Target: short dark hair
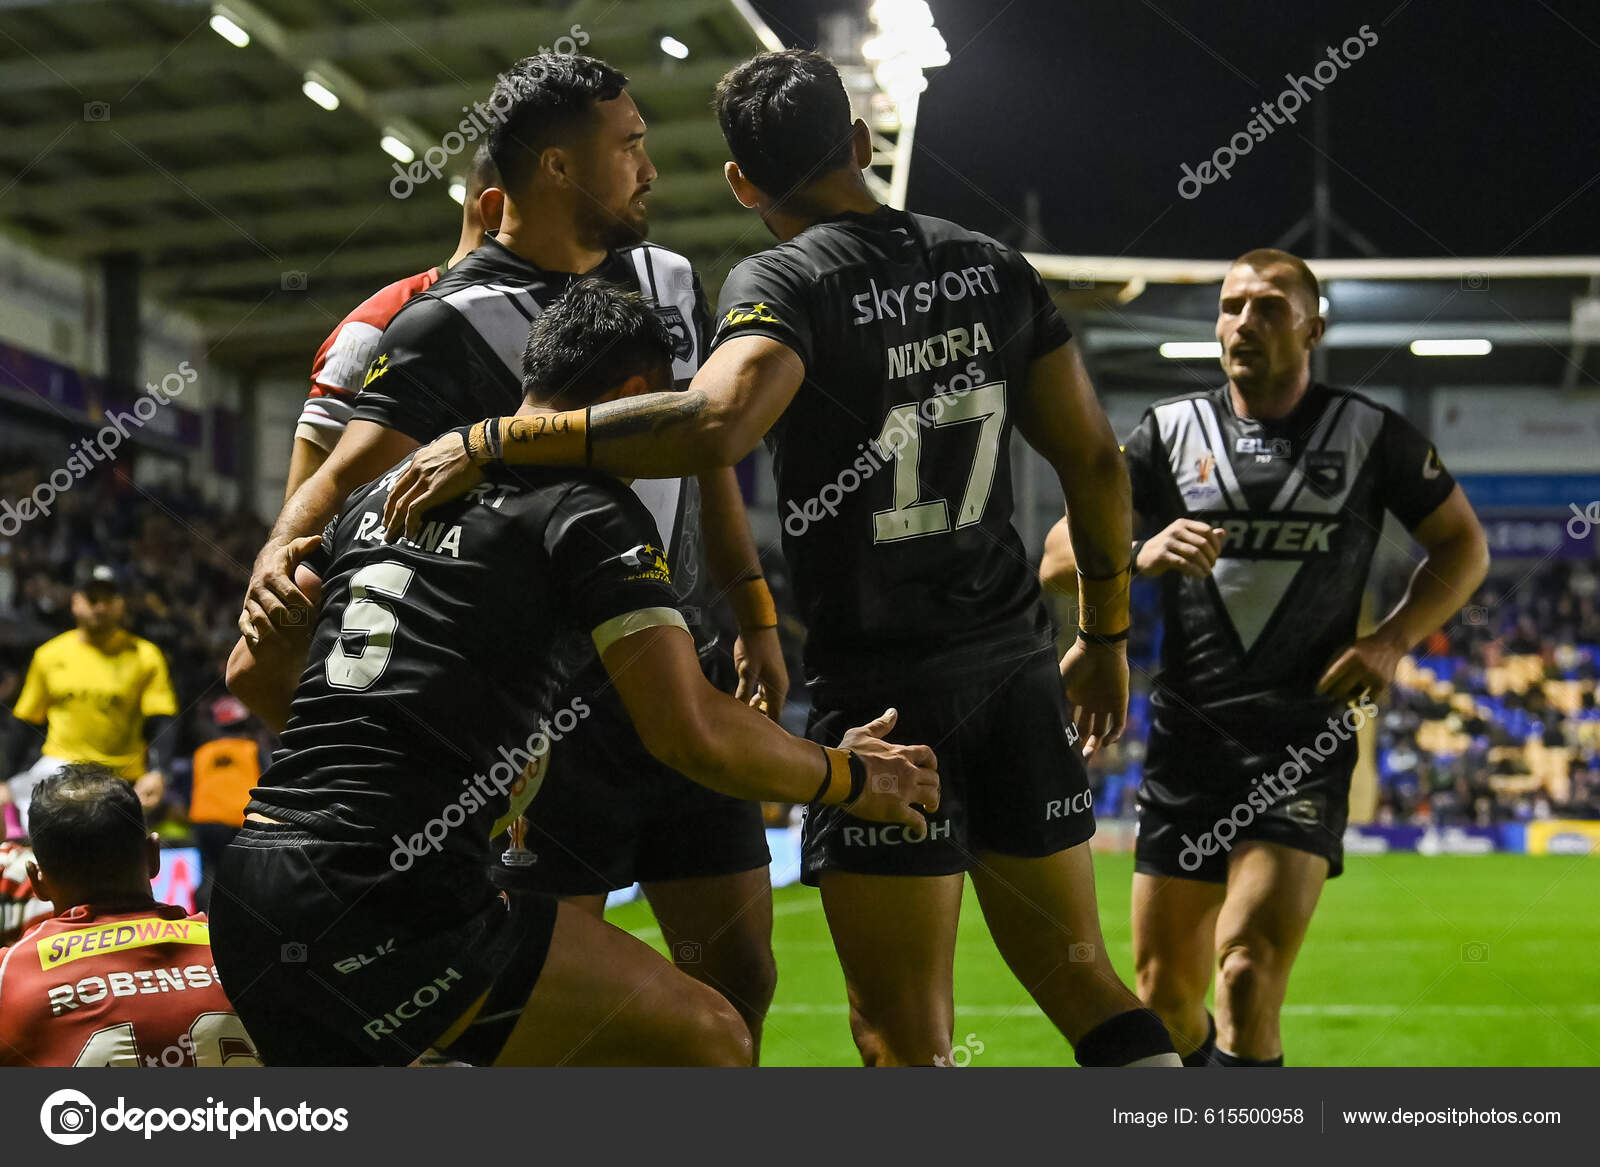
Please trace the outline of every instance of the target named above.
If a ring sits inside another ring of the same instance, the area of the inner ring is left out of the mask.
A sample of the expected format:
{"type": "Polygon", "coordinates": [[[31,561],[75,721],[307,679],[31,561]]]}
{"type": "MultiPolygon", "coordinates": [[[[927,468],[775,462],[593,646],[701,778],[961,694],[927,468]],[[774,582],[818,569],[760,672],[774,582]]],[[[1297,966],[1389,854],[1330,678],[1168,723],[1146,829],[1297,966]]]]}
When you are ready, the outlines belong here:
{"type": "Polygon", "coordinates": [[[600,60],[582,55],[543,53],[521,59],[497,77],[488,103],[497,116],[488,136],[489,152],[500,174],[509,184],[520,185],[533,176],[540,153],[586,123],[596,103],[620,97],[629,80],[623,73],[600,60]]]}
{"type": "Polygon", "coordinates": [[[769,196],[782,201],[826,173],[852,162],[851,105],[836,67],[827,57],[812,51],[786,50],[759,54],[728,72],[716,86],[714,105],[722,132],[736,163],[747,179],[769,196]]]}
{"type": "Polygon", "coordinates": [[[1320,314],[1320,288],[1319,281],[1305,261],[1289,252],[1274,248],[1256,248],[1240,256],[1230,265],[1230,269],[1245,266],[1261,269],[1274,266],[1286,266],[1295,271],[1298,281],[1308,298],[1313,315],[1320,314]]]}
{"type": "Polygon", "coordinates": [[[673,341],[660,317],[640,296],[599,278],[580,280],[545,309],[531,327],[523,358],[524,392],[538,403],[564,409],[585,406],[637,373],[649,379],[670,377],[673,341]]]}
{"type": "Polygon", "coordinates": [[[145,874],[145,842],[147,835],[144,812],[132,783],[105,767],[88,763],[69,764],[37,784],[33,790],[26,823],[35,857],[46,875],[81,886],[126,879],[132,873],[145,874]]]}
{"type": "Polygon", "coordinates": [[[487,142],[481,142],[474,152],[465,179],[466,199],[476,199],[486,188],[498,186],[500,182],[500,176],[487,142]]]}

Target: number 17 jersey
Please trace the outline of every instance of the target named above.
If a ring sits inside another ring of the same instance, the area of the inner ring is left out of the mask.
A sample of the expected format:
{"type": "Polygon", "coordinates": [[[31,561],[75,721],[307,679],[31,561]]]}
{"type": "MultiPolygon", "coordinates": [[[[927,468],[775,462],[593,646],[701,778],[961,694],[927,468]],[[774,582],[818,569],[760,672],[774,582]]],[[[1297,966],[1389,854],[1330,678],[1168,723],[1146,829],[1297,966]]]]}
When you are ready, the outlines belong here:
{"type": "Polygon", "coordinates": [[[805,365],[805,381],[767,438],[772,451],[784,547],[807,636],[807,679],[828,690],[870,688],[886,680],[949,684],[1048,647],[1051,636],[1034,569],[1013,526],[1009,447],[1031,363],[1072,337],[1035,272],[1017,251],[953,223],[883,207],[871,214],[848,213],[814,224],[794,239],[743,261],[722,287],[714,348],[744,336],[768,336],[793,350],[805,365]]]}

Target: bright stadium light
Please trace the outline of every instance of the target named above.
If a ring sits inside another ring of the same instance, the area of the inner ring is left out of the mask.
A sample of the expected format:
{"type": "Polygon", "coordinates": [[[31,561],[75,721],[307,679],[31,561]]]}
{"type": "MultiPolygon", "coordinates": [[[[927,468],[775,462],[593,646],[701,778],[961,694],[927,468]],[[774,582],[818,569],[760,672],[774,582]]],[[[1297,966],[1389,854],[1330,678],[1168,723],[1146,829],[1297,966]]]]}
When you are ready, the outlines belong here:
{"type": "Polygon", "coordinates": [[[241,27],[220,10],[211,16],[209,24],[212,30],[235,47],[242,48],[246,47],[250,42],[249,34],[241,27]]]}
{"type": "Polygon", "coordinates": [[[1214,341],[1204,341],[1202,342],[1164,342],[1159,347],[1159,352],[1162,357],[1169,359],[1195,359],[1206,358],[1215,359],[1220,358],[1222,351],[1221,343],[1214,341]]]}
{"type": "Polygon", "coordinates": [[[920,94],[927,88],[925,70],[948,64],[951,57],[925,0],[875,0],[867,12],[877,32],[862,43],[862,57],[871,65],[876,85],[893,103],[899,129],[895,139],[888,205],[902,209],[905,205],[920,94]]]}
{"type": "Polygon", "coordinates": [[[1415,356],[1479,356],[1488,355],[1493,349],[1492,343],[1486,339],[1419,339],[1410,343],[1410,351],[1415,356]]]}
{"type": "Polygon", "coordinates": [[[1318,314],[1323,316],[1327,315],[1329,309],[1330,303],[1326,296],[1319,296],[1318,301],[1318,314]]]}
{"type": "Polygon", "coordinates": [[[659,47],[665,54],[679,60],[686,59],[689,55],[690,49],[685,43],[670,35],[665,35],[660,39],[659,47]]]}
{"type": "Polygon", "coordinates": [[[333,111],[339,109],[340,101],[338,96],[322,82],[312,75],[306,74],[302,88],[302,92],[317,105],[328,111],[333,111]]]}
{"type": "Polygon", "coordinates": [[[450,182],[448,189],[449,196],[458,204],[464,205],[466,193],[466,186],[464,182],[458,179],[450,182]]]}
{"type": "Polygon", "coordinates": [[[414,152],[408,144],[391,131],[384,134],[380,141],[380,146],[385,152],[403,165],[408,164],[414,160],[415,156],[414,152]]]}

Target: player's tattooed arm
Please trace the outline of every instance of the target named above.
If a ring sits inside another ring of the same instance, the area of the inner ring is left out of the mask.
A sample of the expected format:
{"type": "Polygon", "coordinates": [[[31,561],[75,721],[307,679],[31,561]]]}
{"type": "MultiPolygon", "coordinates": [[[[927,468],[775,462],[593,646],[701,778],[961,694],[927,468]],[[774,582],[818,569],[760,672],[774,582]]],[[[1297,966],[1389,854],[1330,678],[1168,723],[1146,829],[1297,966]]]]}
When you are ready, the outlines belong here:
{"type": "Polygon", "coordinates": [[[751,335],[732,339],[719,346],[684,391],[650,393],[554,414],[527,406],[514,418],[487,419],[464,430],[447,433],[422,448],[397,479],[385,504],[384,525],[390,539],[415,534],[427,509],[461,496],[481,479],[483,465],[589,466],[624,478],[665,478],[689,476],[733,465],[751,451],[783,413],[804,380],[804,363],[794,350],[771,338],[751,335]]]}

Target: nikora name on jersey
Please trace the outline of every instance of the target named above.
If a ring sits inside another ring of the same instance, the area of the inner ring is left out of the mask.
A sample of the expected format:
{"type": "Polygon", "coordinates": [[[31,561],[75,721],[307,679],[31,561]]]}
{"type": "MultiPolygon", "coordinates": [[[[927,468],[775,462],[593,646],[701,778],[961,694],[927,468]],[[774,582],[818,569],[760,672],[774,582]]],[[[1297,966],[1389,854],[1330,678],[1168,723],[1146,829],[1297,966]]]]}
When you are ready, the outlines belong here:
{"type": "Polygon", "coordinates": [[[981,353],[993,351],[993,346],[984,324],[975,321],[971,328],[956,327],[929,337],[886,348],[888,380],[942,367],[961,357],[973,357],[981,353]]]}

